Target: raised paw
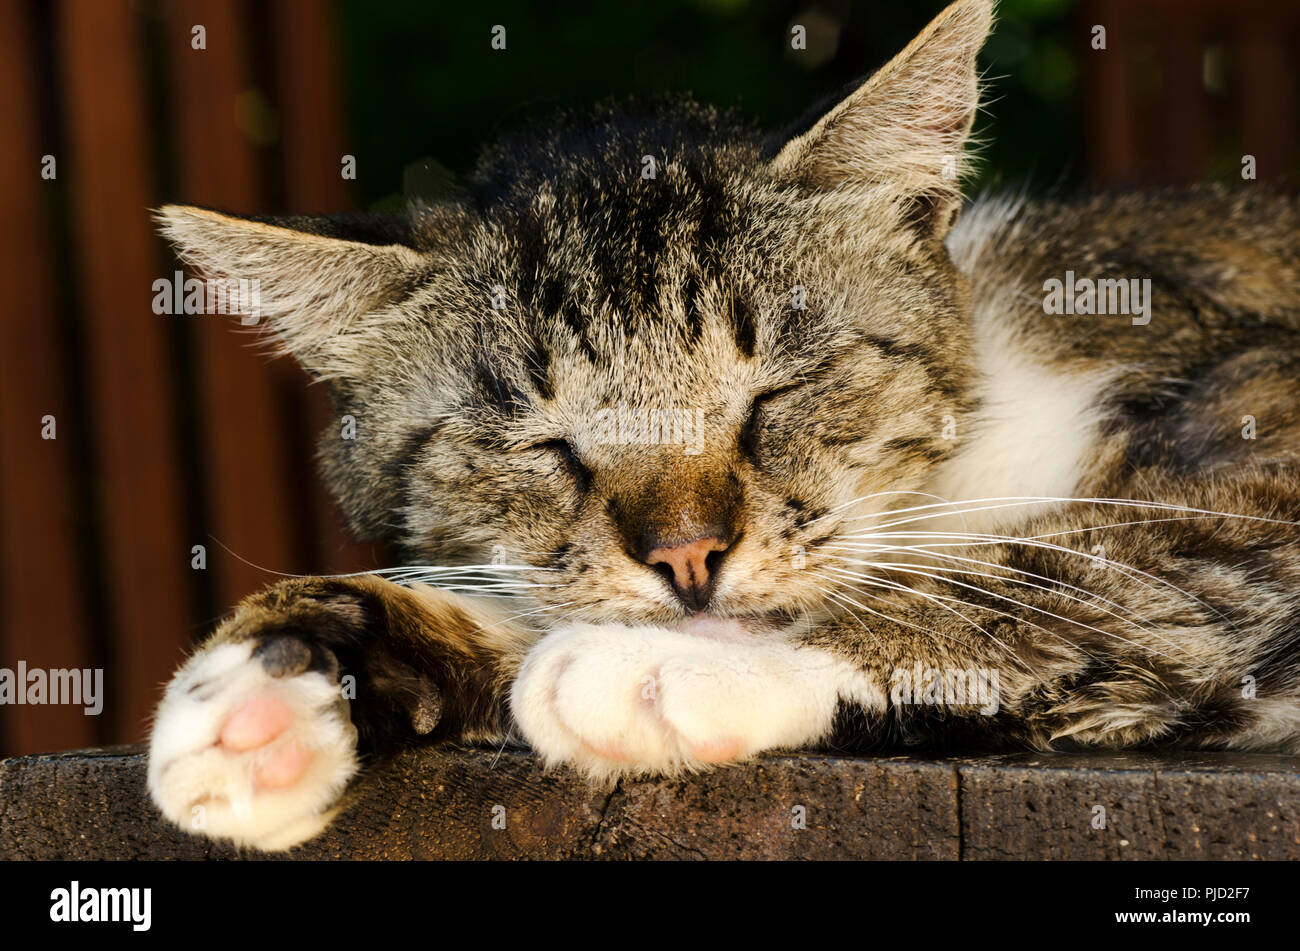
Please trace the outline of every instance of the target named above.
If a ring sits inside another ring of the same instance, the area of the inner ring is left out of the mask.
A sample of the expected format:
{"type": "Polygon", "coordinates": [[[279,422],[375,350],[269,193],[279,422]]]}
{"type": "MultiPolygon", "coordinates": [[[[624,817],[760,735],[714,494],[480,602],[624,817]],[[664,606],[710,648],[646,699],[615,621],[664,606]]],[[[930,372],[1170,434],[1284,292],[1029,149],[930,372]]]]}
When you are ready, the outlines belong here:
{"type": "Polygon", "coordinates": [[[338,679],[337,663],[329,651],[282,633],[219,643],[193,656],[170,683],[157,712],[149,750],[148,786],[153,799],[166,817],[189,831],[267,850],[285,849],[318,834],[333,817],[340,795],[358,769],[357,738],[338,679]]]}
{"type": "Polygon", "coordinates": [[[765,749],[796,746],[819,740],[830,731],[839,701],[844,698],[874,709],[884,708],[884,695],[867,676],[845,660],[822,651],[756,636],[749,642],[725,642],[660,628],[577,624],[550,634],[527,655],[512,691],[512,712],[527,741],[550,763],[567,762],[594,776],[653,773],[670,774],[746,757],[765,749]]]}

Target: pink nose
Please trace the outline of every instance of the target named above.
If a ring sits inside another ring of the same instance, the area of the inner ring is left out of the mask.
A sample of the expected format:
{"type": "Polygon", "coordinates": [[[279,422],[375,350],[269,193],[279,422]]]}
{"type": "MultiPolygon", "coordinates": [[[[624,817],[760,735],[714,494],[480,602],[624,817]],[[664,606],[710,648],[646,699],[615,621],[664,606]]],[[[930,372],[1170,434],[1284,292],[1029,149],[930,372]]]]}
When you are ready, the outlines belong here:
{"type": "Polygon", "coordinates": [[[663,570],[666,575],[671,571],[670,580],[678,596],[692,609],[699,610],[707,603],[713,587],[708,561],[710,554],[726,551],[729,546],[716,536],[705,536],[681,545],[652,548],[644,557],[644,563],[650,566],[665,566],[663,570]]]}

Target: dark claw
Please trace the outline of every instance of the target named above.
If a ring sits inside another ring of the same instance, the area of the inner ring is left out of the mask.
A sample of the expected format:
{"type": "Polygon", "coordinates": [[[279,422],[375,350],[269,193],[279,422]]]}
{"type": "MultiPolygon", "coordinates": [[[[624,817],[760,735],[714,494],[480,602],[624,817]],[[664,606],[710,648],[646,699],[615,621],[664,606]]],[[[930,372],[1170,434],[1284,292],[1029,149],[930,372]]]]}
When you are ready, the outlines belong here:
{"type": "Polygon", "coordinates": [[[437,687],[426,678],[421,678],[420,689],[410,709],[413,730],[420,735],[427,735],[437,726],[442,716],[441,694],[437,687]]]}
{"type": "Polygon", "coordinates": [[[265,670],[272,676],[278,678],[296,675],[307,670],[311,664],[313,652],[307,643],[295,637],[284,635],[265,637],[253,651],[253,656],[260,659],[265,670]]]}

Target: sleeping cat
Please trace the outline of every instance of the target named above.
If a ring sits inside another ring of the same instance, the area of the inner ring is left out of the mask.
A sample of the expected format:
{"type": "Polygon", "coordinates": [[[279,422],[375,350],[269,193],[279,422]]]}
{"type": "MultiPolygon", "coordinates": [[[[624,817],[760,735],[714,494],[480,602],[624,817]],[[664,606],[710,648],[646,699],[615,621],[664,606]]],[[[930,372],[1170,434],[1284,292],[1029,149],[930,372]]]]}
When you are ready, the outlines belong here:
{"type": "Polygon", "coordinates": [[[148,785],[163,814],[186,829],[203,806],[203,834],[281,850],[321,832],[362,765],[417,743],[525,741],[549,764],[567,764],[597,778],[688,772],[776,748],[968,745],[1054,749],[1142,745],[1300,751],[1300,204],[1256,190],[1117,195],[1068,204],[982,199],[960,212],[964,146],[977,104],[976,55],[992,23],[989,0],[958,0],[866,83],[786,136],[769,138],[690,100],[562,118],[489,148],[460,199],[396,215],[262,220],[169,205],[158,217],[181,256],[210,277],[258,280],[263,318],[311,374],[329,383],[339,421],[320,441],[324,470],[357,533],[397,544],[409,568],[377,575],[288,579],[246,600],[177,673],[156,713],[148,785]]]}

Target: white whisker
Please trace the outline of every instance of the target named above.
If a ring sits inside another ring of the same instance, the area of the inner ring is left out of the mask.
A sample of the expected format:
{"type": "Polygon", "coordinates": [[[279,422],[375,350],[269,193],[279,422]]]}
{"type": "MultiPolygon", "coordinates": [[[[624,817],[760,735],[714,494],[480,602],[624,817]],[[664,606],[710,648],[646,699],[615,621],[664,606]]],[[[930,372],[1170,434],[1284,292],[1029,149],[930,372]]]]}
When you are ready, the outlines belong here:
{"type": "MultiPolygon", "coordinates": [[[[927,571],[909,567],[904,567],[896,563],[872,564],[872,566],[884,570],[897,570],[903,573],[921,576],[965,588],[1009,603],[1028,610],[1037,612],[1045,616],[1092,631],[1105,637],[1111,637],[1129,645],[1150,651],[1171,660],[1172,658],[1153,648],[1133,642],[1116,634],[1079,621],[986,589],[927,571]]],[[[855,573],[831,567],[830,570],[843,572],[850,575],[855,573]]]]}
{"type": "MultiPolygon", "coordinates": [[[[1018,578],[964,569],[931,566],[936,570],[959,571],[989,578],[995,578],[1064,596],[1095,607],[1093,601],[1067,595],[1049,586],[1054,585],[1075,591],[1099,602],[1136,616],[1135,612],[1121,604],[1087,589],[1052,578],[1012,566],[970,558],[948,553],[937,552],[923,546],[887,546],[882,553],[908,552],[1005,571],[1046,582],[1048,585],[1036,585],[1018,578]]],[[[857,551],[853,546],[843,546],[825,545],[823,551],[857,551]]],[[[1111,616],[1145,630],[1141,624],[1110,611],[1105,611],[1111,616]]]]}
{"type": "Polygon", "coordinates": [[[1118,569],[1132,580],[1142,582],[1132,575],[1138,575],[1154,583],[1148,586],[1162,585],[1193,601],[1231,626],[1231,620],[1216,609],[1191,593],[1164,579],[1127,564],[1098,555],[1083,552],[1067,547],[1022,537],[981,533],[967,533],[924,531],[912,531],[896,533],[871,533],[858,536],[845,536],[851,540],[864,540],[893,537],[912,539],[920,538],[957,539],[956,541],[938,541],[916,547],[923,549],[935,547],[966,547],[990,544],[1024,545],[1084,558],[1118,569]]]}
{"type": "Polygon", "coordinates": [[[1293,526],[1300,526],[1296,521],[1202,509],[1170,503],[1144,500],[1105,498],[1043,496],[1039,497],[1023,496],[1019,497],[995,497],[948,502],[890,510],[885,512],[849,517],[846,521],[876,517],[892,517],[903,513],[926,511],[927,514],[876,527],[885,528],[925,519],[969,514],[973,512],[1047,503],[1078,503],[1176,511],[1207,517],[1237,518],[1246,520],[1293,526]],[[945,507],[975,505],[986,502],[995,502],[1004,504],[964,508],[953,511],[927,511],[945,507]]]}

